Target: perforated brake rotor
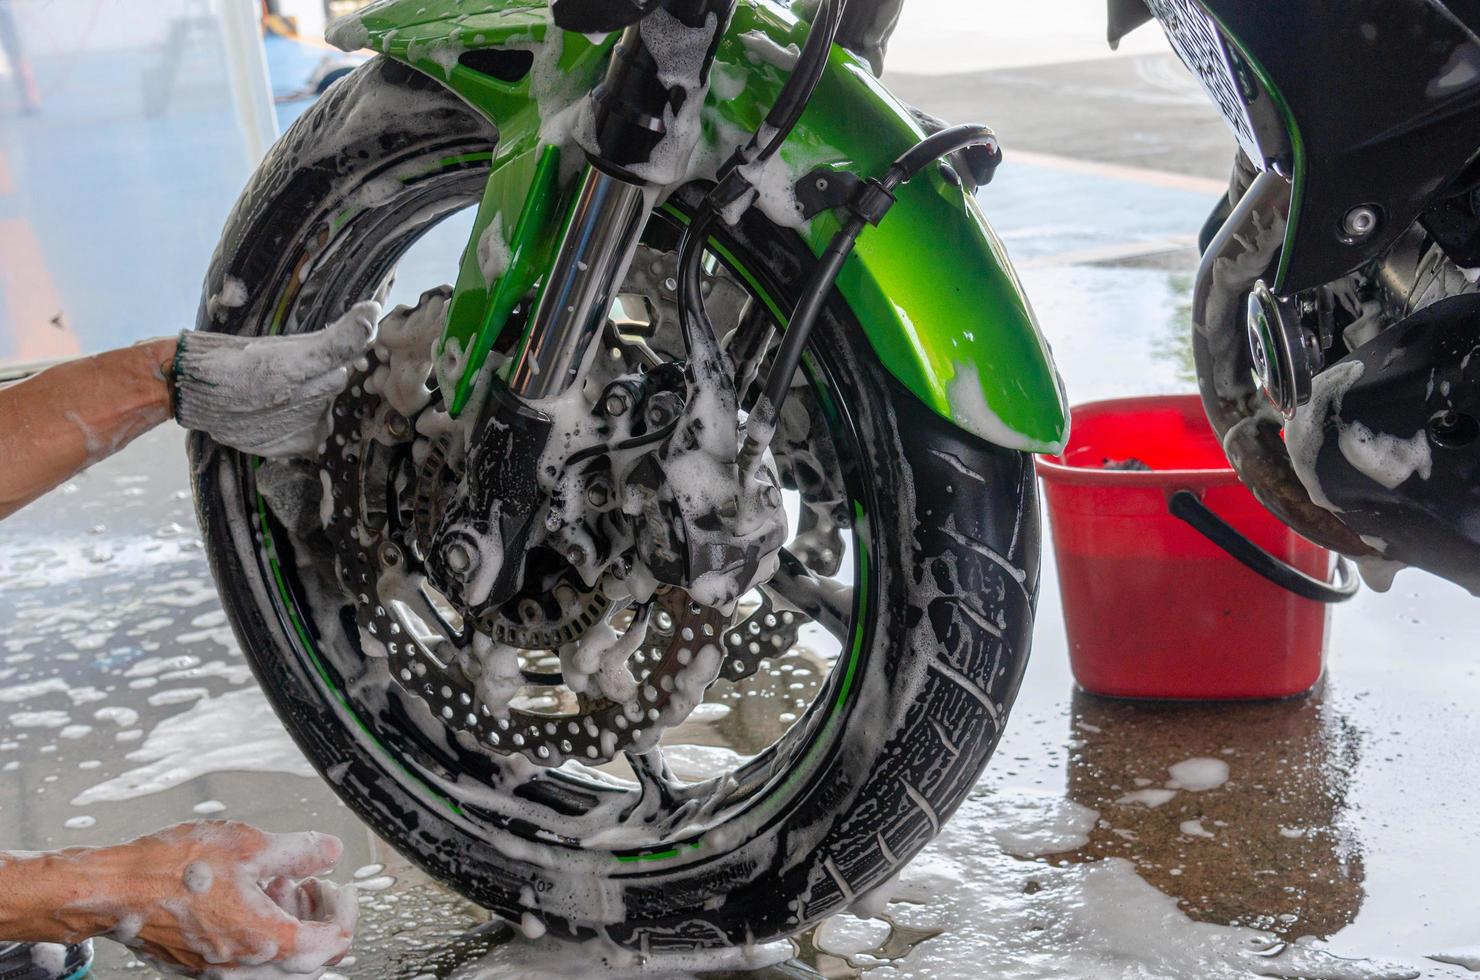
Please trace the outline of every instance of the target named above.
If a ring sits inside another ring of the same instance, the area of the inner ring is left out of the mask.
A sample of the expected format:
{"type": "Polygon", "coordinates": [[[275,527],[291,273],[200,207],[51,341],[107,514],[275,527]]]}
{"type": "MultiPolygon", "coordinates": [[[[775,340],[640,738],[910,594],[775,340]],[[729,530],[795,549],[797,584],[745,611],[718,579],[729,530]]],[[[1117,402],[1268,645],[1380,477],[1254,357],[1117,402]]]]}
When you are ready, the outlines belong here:
{"type": "Polygon", "coordinates": [[[541,765],[556,765],[571,757],[591,763],[608,761],[627,748],[644,749],[656,739],[654,729],[681,721],[668,710],[675,691],[706,688],[721,667],[717,656],[702,656],[710,648],[719,649],[731,618],[690,601],[682,591],[668,588],[652,599],[644,635],[627,662],[636,684],[636,699],[625,704],[555,688],[523,701],[545,703],[562,713],[527,710],[515,705],[488,704],[480,693],[481,664],[475,655],[474,633],[483,629],[500,642],[535,639],[555,641],[526,653],[531,660],[583,633],[610,611],[606,595],[587,595],[569,619],[551,625],[548,632],[520,625],[516,611],[501,629],[493,616],[473,624],[428,585],[417,545],[418,496],[425,503],[427,481],[445,480],[446,445],[435,447],[417,433],[417,420],[401,418],[365,385],[380,363],[372,353],[367,370],[357,373],[335,406],[332,431],[322,461],[333,503],[325,529],[335,548],[340,581],[352,597],[366,654],[385,656],[394,682],[425,703],[447,728],[466,733],[492,751],[522,754],[541,765]]]}
{"type": "Polygon", "coordinates": [[[794,612],[777,608],[768,590],[759,589],[760,603],[747,617],[726,631],[724,639],[725,660],[721,670],[721,677],[731,682],[738,682],[754,675],[765,660],[779,657],[796,645],[801,625],[808,620],[794,612]]]}

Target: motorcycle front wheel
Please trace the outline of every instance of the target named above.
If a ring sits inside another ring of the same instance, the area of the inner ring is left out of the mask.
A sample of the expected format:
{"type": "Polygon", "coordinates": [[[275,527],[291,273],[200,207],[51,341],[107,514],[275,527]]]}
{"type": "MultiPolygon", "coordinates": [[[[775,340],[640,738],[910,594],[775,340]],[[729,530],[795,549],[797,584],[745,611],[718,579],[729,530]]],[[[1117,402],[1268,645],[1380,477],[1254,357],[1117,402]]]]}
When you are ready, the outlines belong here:
{"type": "MultiPolygon", "coordinates": [[[[321,532],[334,514],[321,512],[314,462],[292,464],[300,494],[282,493],[279,468],[193,436],[189,445],[198,510],[223,603],[260,683],[294,739],[339,795],[373,830],[431,875],[527,931],[582,938],[598,935],[640,952],[742,945],[792,934],[851,905],[892,876],[936,835],[977,779],[1001,736],[1029,654],[1041,539],[1030,459],[969,437],[924,407],[883,369],[852,312],[835,296],[818,323],[789,405],[798,447],[784,466],[800,512],[828,502],[843,552],[820,546],[817,520],[794,550],[810,567],[792,569],[842,609],[827,631],[763,592],[744,606],[723,638],[756,658],[730,661],[690,721],[672,730],[645,763],[542,766],[522,752],[502,753],[446,725],[425,698],[395,681],[367,648],[352,594],[321,532]]],[[[198,328],[249,335],[315,330],[353,302],[380,294],[405,250],[439,220],[478,201],[498,133],[438,82],[378,57],[338,84],[292,127],[263,163],[231,215],[208,275],[198,328]]],[[[751,211],[710,249],[709,276],[727,282],[742,325],[776,335],[816,262],[800,240],[751,211]]],[[[688,187],[656,211],[643,253],[664,262],[702,193],[688,187]]],[[[529,659],[530,711],[549,710],[551,738],[586,702],[563,689],[529,659]]],[[[628,280],[636,305],[647,305],[644,348],[655,348],[666,281],[628,280]]]]}

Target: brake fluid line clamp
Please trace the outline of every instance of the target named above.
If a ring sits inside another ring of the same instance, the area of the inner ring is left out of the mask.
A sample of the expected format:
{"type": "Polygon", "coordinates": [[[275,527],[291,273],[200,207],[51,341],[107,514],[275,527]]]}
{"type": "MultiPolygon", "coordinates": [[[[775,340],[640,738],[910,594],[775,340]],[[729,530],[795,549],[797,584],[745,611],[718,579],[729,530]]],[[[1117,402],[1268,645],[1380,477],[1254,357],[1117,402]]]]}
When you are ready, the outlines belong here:
{"type": "Polygon", "coordinates": [[[863,178],[849,171],[823,166],[810,172],[796,183],[794,190],[805,218],[810,220],[823,212],[842,209],[877,228],[896,201],[896,197],[876,178],[863,178]]]}

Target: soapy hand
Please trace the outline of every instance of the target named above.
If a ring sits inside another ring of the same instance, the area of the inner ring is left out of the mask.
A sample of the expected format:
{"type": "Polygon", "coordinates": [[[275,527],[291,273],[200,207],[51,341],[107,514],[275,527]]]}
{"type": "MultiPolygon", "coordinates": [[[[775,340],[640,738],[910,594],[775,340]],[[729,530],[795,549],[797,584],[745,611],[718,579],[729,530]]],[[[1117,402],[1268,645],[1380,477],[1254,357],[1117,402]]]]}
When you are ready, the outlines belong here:
{"type": "Polygon", "coordinates": [[[187,331],[181,335],[174,365],[175,415],[183,426],[206,433],[219,443],[258,456],[276,458],[312,454],[329,432],[329,409],[348,381],[351,365],[367,351],[382,311],[378,303],[363,301],[322,331],[281,337],[243,337],[227,334],[187,331]]]}
{"type": "Polygon", "coordinates": [[[311,877],[333,869],[344,849],[338,838],[318,833],[275,835],[233,822],[198,822],[180,825],[120,846],[85,852],[87,887],[64,914],[92,916],[95,932],[126,944],[138,955],[164,971],[219,980],[298,976],[316,977],[346,955],[356,924],[358,907],[353,887],[339,888],[311,877]]]}

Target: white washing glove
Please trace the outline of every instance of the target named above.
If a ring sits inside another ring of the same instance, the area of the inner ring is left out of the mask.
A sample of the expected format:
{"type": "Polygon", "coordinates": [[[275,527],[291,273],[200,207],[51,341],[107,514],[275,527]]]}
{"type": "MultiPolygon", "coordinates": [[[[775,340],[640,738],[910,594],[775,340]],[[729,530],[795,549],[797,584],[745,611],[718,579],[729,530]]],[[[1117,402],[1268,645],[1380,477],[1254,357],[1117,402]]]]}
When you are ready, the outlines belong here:
{"type": "Polygon", "coordinates": [[[203,432],[222,444],[259,457],[278,458],[313,454],[329,434],[331,405],[348,382],[351,365],[367,352],[382,312],[379,304],[371,301],[357,304],[327,328],[319,332],[281,337],[241,337],[228,334],[188,331],[181,335],[173,373],[176,419],[186,428],[203,432]]]}

